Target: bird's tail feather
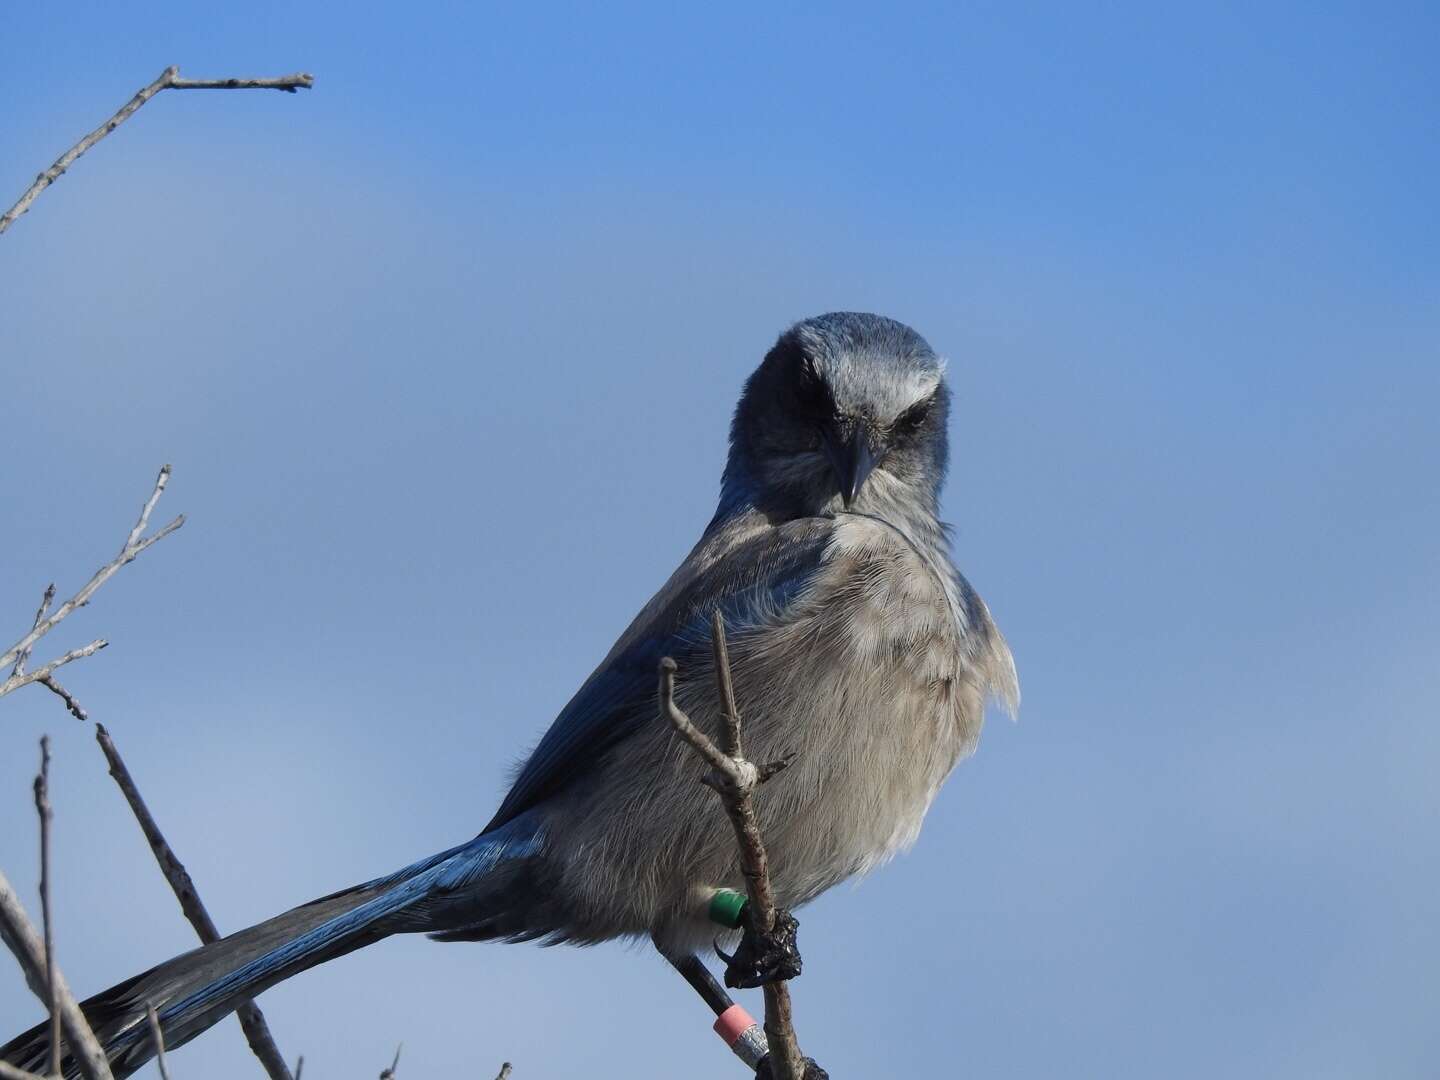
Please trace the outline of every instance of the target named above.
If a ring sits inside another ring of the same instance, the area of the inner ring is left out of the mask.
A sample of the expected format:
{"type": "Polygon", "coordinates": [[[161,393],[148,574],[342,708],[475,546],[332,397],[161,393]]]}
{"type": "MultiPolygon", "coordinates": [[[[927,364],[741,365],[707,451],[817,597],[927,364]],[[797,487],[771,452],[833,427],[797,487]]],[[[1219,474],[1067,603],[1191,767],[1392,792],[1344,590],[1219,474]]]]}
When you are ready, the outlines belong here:
{"type": "MultiPolygon", "coordinates": [[[[243,1001],[308,966],[370,943],[360,934],[333,937],[327,956],[316,956],[307,964],[265,964],[267,958],[295,939],[307,935],[366,904],[367,891],[362,887],[307,904],[157,965],[81,1003],[82,1010],[111,1061],[112,1072],[118,1077],[129,1075],[152,1057],[155,1049],[145,1020],[147,1004],[159,1010],[167,1048],[179,1045],[214,1024],[243,1001]],[[267,973],[238,984],[234,977],[239,972],[264,964],[267,973]],[[176,1006],[203,994],[206,1005],[177,1011],[176,1006]],[[221,996],[206,992],[223,982],[233,985],[232,991],[221,996]]],[[[0,1060],[35,1073],[46,1073],[49,1032],[44,1022],[0,1048],[0,1060]]],[[[66,1056],[63,1071],[67,1078],[78,1074],[74,1058],[66,1056]]]]}
{"type": "MultiPolygon", "coordinates": [[[[401,931],[437,929],[400,913],[409,908],[425,908],[419,901],[472,885],[505,856],[529,853],[537,837],[502,828],[389,876],[318,899],[163,963],[83,1002],[81,1008],[108,1056],[116,1078],[130,1075],[155,1055],[153,1041],[145,1021],[147,1004],[155,1006],[168,1049],[185,1043],[264,990],[307,969],[401,931]]],[[[0,1048],[0,1060],[37,1073],[44,1072],[48,1051],[48,1024],[40,1024],[0,1048]]],[[[67,1078],[79,1075],[74,1058],[66,1057],[63,1072],[67,1078]]]]}

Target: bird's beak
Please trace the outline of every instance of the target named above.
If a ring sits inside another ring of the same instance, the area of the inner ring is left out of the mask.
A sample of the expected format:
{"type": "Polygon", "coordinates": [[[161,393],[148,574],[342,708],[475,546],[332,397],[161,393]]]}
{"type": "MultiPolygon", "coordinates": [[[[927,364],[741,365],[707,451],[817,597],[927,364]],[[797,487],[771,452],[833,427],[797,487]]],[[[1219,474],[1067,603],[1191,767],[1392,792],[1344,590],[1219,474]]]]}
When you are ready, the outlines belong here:
{"type": "Polygon", "coordinates": [[[873,448],[864,425],[857,423],[826,433],[825,446],[845,507],[849,508],[880,460],[881,455],[873,448]]]}

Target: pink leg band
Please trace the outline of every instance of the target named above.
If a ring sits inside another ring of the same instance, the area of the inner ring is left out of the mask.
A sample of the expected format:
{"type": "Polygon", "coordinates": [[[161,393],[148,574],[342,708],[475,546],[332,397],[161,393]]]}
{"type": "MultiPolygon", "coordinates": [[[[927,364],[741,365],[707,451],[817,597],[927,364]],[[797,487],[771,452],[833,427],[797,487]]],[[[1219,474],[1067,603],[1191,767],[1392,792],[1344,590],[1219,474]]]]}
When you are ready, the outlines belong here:
{"type": "Polygon", "coordinates": [[[746,1031],[757,1023],[751,1015],[739,1004],[733,1004],[715,1019],[714,1030],[730,1046],[746,1031]]]}
{"type": "Polygon", "coordinates": [[[714,1024],[714,1030],[746,1064],[753,1068],[757,1065],[768,1049],[763,1029],[741,1005],[735,1003],[718,1016],[714,1024]]]}

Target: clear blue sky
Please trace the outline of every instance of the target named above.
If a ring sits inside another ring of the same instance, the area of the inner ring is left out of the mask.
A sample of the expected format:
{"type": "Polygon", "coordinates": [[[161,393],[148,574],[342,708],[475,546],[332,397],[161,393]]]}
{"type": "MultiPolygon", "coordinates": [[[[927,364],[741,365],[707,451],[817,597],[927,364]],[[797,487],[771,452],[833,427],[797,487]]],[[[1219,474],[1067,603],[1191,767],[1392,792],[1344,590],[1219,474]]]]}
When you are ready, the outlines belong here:
{"type": "MultiPolygon", "coordinates": [[[[314,71],[312,93],[164,94],[85,158],[0,241],[0,434],[6,457],[0,619],[18,637],[46,581],[73,591],[118,545],[160,462],[177,470],[161,510],[191,517],[46,643],[49,651],[106,635],[114,644],[64,680],[112,730],[222,927],[232,929],[471,836],[491,814],[513,764],[689,546],[713,508],[729,409],[746,373],[785,324],[826,309],[871,309],[911,322],[951,359],[955,464],[945,503],[961,562],[1011,639],[1026,695],[1017,726],[998,718],[938,800],[914,853],[803,912],[806,975],[795,989],[802,1042],[838,1076],[1405,1078],[1440,1074],[1440,846],[1439,438],[1440,199],[1433,4],[728,6],[722,15],[643,7],[26,5],[9,13],[1,79],[0,196],[7,205],[36,172],[171,62],[194,76],[314,71]]],[[[402,1077],[485,1076],[512,1059],[517,1077],[738,1077],[698,1000],[646,952],[449,945],[402,937],[315,971],[263,997],[281,1045],[316,1078],[377,1074],[403,1039],[402,1077]]],[[[75,988],[91,993],[193,943],[84,729],[38,688],[0,701],[0,866],[33,897],[35,848],[28,785],[41,732],[55,739],[60,956],[75,988]]],[[[228,1080],[257,1073],[230,1021],[174,1058],[176,1076],[228,1080]]],[[[41,1015],[16,974],[0,972],[2,1036],[41,1015]]]]}

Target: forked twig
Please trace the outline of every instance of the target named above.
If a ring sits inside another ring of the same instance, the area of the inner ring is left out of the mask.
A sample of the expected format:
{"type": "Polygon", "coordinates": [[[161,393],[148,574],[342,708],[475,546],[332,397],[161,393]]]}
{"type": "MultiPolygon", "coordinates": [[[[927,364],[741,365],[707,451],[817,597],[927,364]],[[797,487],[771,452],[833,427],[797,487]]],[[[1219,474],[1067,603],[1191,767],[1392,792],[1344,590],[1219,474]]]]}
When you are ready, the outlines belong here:
{"type": "Polygon", "coordinates": [[[25,666],[36,642],[77,609],[86,605],[95,592],[122,567],[132,561],[147,548],[183,526],[185,519],[182,514],[149,536],[144,536],[152,512],[168,482],[171,468],[167,463],[160,471],[152,491],[118,555],[94,574],[81,589],[52,612],[48,611],[54,596],[54,585],[47,589],[30,631],[0,656],[0,669],[11,665],[11,673],[0,684],[0,697],[31,683],[41,683],[61,697],[70,711],[80,719],[86,719],[86,714],[74,697],[53,679],[53,672],[61,666],[92,655],[107,645],[105,639],[98,639],[85,646],[72,650],[32,671],[27,671],[25,666]]]}
{"type": "MultiPolygon", "coordinates": [[[[746,882],[751,915],[756,929],[767,933],[775,927],[776,910],[765,847],[753,805],[753,794],[760,784],[786,766],[787,761],[771,763],[762,769],[743,757],[741,742],[741,721],[736,703],[723,617],[717,609],[711,622],[717,687],[720,699],[725,750],[718,748],[675,702],[674,687],[677,666],[672,658],[662,658],[659,668],[659,694],[661,713],[713,771],[702,779],[718,793],[733,827],[739,849],[741,866],[746,882]]],[[[794,1032],[791,999],[784,980],[764,984],[765,1027],[773,1074],[777,1080],[803,1080],[806,1067],[794,1032]]]]}

